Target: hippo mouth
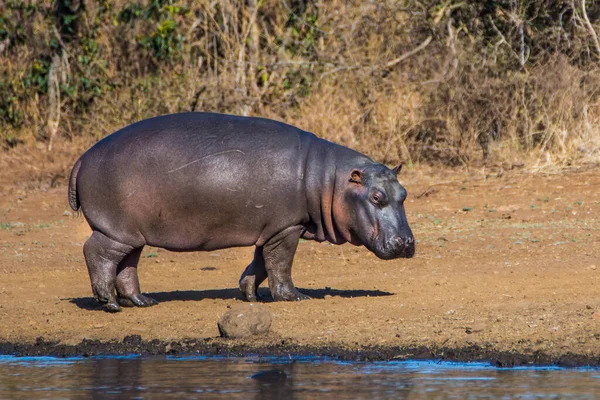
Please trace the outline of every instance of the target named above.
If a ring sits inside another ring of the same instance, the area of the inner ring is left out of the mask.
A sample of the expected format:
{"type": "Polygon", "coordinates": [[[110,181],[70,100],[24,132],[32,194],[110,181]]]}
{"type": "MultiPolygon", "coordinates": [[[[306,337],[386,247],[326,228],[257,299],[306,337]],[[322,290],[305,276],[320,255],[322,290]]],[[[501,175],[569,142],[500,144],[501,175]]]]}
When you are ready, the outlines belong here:
{"type": "Polygon", "coordinates": [[[406,238],[395,237],[386,241],[378,240],[380,237],[376,237],[371,241],[371,245],[369,248],[378,258],[386,260],[401,258],[412,258],[415,253],[415,243],[413,235],[406,238]]]}

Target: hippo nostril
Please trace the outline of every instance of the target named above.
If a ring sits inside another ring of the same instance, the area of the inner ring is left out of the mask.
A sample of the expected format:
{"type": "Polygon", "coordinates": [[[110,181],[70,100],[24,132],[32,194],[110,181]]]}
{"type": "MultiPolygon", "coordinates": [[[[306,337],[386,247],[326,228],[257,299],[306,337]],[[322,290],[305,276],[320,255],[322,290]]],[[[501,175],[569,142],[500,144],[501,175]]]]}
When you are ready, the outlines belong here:
{"type": "Polygon", "coordinates": [[[390,242],[392,243],[390,244],[401,246],[409,246],[414,244],[414,237],[410,236],[411,237],[403,238],[398,236],[398,237],[393,238],[390,242]]]}

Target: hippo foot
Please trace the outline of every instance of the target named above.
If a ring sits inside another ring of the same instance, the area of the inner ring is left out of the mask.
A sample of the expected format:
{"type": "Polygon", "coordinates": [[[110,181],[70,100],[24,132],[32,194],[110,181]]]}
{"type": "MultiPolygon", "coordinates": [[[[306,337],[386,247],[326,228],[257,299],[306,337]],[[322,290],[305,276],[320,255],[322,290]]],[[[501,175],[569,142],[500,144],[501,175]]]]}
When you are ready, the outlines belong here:
{"type": "Polygon", "coordinates": [[[246,293],[242,292],[242,296],[243,295],[245,301],[252,302],[257,302],[262,301],[264,300],[264,296],[262,295],[257,291],[255,292],[246,293]]]}
{"type": "Polygon", "coordinates": [[[119,304],[124,307],[148,307],[158,305],[158,301],[152,298],[146,296],[142,294],[137,294],[129,297],[119,297],[118,300],[119,304]]]}
{"type": "Polygon", "coordinates": [[[113,312],[117,312],[121,311],[121,308],[115,296],[114,295],[110,296],[102,296],[96,293],[94,289],[96,301],[97,300],[103,306],[106,311],[113,312]]]}
{"type": "Polygon", "coordinates": [[[111,301],[104,301],[106,302],[101,301],[99,302],[103,303],[103,307],[104,307],[106,311],[111,312],[118,312],[122,311],[122,310],[117,301],[113,300],[109,300],[111,301]]]}
{"type": "Polygon", "coordinates": [[[240,290],[244,299],[249,302],[256,302],[262,299],[262,296],[258,293],[258,289],[256,283],[256,277],[251,275],[242,276],[242,278],[240,281],[240,290]]]}
{"type": "Polygon", "coordinates": [[[281,291],[272,293],[273,301],[297,301],[306,300],[310,299],[310,297],[298,291],[298,290],[294,288],[291,290],[281,291]]]}
{"type": "Polygon", "coordinates": [[[112,303],[106,303],[104,306],[107,311],[112,312],[118,312],[122,311],[122,309],[118,304],[112,303]]]}

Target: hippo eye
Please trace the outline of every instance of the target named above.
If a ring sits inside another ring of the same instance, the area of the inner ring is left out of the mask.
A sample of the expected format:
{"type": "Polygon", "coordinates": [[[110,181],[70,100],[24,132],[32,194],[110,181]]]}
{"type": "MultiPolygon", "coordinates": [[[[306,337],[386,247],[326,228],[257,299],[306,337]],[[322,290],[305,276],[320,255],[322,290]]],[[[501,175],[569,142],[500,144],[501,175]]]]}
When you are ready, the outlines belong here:
{"type": "Polygon", "coordinates": [[[370,201],[374,204],[380,207],[382,207],[384,206],[385,198],[384,194],[379,192],[373,192],[370,197],[370,201]]]}

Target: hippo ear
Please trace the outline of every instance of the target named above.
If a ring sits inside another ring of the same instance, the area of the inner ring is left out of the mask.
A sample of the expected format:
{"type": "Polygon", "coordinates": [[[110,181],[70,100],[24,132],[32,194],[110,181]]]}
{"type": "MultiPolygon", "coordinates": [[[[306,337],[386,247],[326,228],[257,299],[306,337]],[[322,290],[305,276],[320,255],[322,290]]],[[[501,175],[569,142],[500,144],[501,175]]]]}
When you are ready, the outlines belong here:
{"type": "Polygon", "coordinates": [[[363,173],[362,171],[358,169],[354,169],[351,173],[350,182],[361,184],[363,183],[363,173]]]}
{"type": "Polygon", "coordinates": [[[397,166],[392,169],[392,172],[397,176],[401,170],[403,165],[403,163],[402,162],[397,165],[397,166]]]}

